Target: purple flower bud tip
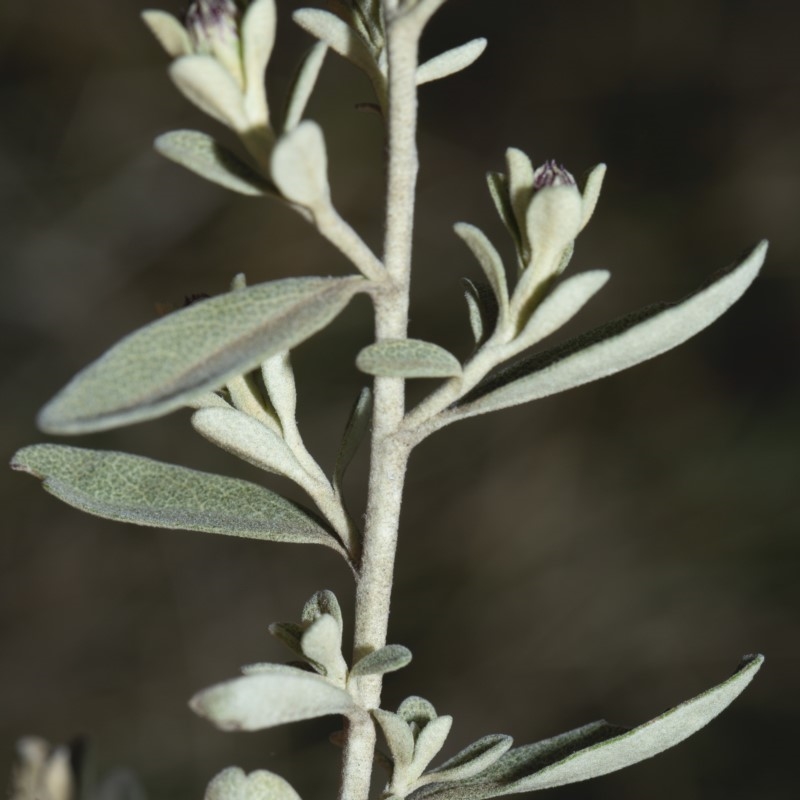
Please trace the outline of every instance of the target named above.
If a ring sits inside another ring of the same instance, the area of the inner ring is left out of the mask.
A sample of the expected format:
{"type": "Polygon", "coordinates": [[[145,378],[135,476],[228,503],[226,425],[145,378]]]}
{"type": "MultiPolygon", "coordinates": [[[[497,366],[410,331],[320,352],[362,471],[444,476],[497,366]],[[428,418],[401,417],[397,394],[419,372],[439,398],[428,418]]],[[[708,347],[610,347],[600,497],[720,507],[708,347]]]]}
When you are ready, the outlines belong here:
{"type": "Polygon", "coordinates": [[[238,24],[239,10],[234,0],[195,0],[188,9],[185,17],[187,29],[199,40],[212,35],[216,32],[236,36],[238,24]]]}
{"type": "Polygon", "coordinates": [[[576,182],[572,174],[554,160],[550,159],[535,170],[533,184],[534,188],[538,190],[547,187],[567,185],[570,186],[575,186],[576,182]]]}

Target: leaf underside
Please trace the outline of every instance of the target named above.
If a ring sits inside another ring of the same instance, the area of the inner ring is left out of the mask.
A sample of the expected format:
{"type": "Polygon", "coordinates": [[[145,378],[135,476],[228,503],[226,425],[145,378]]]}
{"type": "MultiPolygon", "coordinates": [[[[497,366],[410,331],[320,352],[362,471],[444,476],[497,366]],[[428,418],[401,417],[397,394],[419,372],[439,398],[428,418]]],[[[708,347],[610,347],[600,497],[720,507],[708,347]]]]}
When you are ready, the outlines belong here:
{"type": "Polygon", "coordinates": [[[420,378],[453,377],[461,374],[461,365],[455,357],[443,348],[430,342],[413,339],[385,339],[365,348],[358,354],[356,365],[360,370],[372,375],[393,377],[420,378]]]}
{"type": "Polygon", "coordinates": [[[41,429],[54,434],[75,434],[103,430],[159,417],[186,404],[207,391],[217,389],[234,377],[248,372],[270,356],[293,348],[329,323],[367,283],[360,278],[326,278],[313,277],[281,280],[257,285],[199,302],[161,318],[126,337],[78,374],[40,412],[38,422],[41,429]]]}
{"type": "Polygon", "coordinates": [[[733,676],[709,690],[667,711],[643,725],[630,729],[599,721],[537,743],[512,749],[479,775],[464,781],[427,784],[411,793],[408,800],[435,798],[439,800],[479,800],[509,794],[546,789],[594,778],[640,762],[676,745],[702,728],[726,708],[748,685],[763,662],[763,656],[753,655],[745,658],[733,676]]]}
{"type": "Polygon", "coordinates": [[[13,469],[26,472],[42,479],[46,490],[71,506],[100,517],[144,526],[207,532],[271,541],[320,544],[341,550],[337,541],[300,508],[269,490],[245,481],[198,471],[124,453],[98,451],[62,445],[44,444],[26,447],[16,453],[11,463],[13,469]]]}

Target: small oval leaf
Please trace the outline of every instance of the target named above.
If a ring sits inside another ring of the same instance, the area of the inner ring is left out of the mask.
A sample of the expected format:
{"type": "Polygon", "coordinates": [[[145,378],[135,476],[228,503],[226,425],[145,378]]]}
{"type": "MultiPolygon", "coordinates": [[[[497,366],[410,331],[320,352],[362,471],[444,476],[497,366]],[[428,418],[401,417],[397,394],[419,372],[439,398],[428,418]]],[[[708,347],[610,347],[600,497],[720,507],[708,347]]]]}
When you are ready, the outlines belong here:
{"type": "Polygon", "coordinates": [[[203,178],[233,191],[250,196],[262,196],[270,191],[274,192],[274,187],[233,154],[205,133],[189,130],[179,130],[164,134],[156,138],[154,145],[157,152],[203,178]]]}
{"type": "Polygon", "coordinates": [[[141,18],[170,57],[177,58],[192,53],[192,46],[187,31],[177,18],[171,14],[158,10],[146,10],[141,13],[141,18]]]}
{"type": "Polygon", "coordinates": [[[417,70],[417,86],[422,85],[454,74],[470,66],[481,56],[487,45],[487,40],[483,38],[476,38],[458,47],[451,49],[432,58],[419,66],[417,70]]]}
{"type": "Polygon", "coordinates": [[[327,174],[327,158],[324,138],[321,128],[313,121],[307,120],[302,122],[279,139],[273,150],[271,158],[271,176],[283,196],[288,200],[308,208],[313,208],[326,201],[329,195],[329,188],[327,174]]]}
{"type": "Polygon", "coordinates": [[[38,423],[43,431],[59,434],[75,434],[103,430],[159,417],[184,405],[211,389],[217,389],[235,376],[250,371],[269,356],[290,349],[328,324],[367,283],[359,277],[347,278],[293,278],[257,285],[199,302],[172,313],[127,336],[91,365],[82,370],[40,413],[38,423]]]}
{"type": "Polygon", "coordinates": [[[264,540],[320,544],[342,551],[335,539],[295,505],[266,489],[244,481],[194,470],[124,453],[98,451],[60,445],[45,444],[26,447],[16,453],[11,463],[13,469],[26,472],[42,479],[46,490],[71,506],[104,518],[146,526],[207,532],[264,540]]]}
{"type": "Polygon", "coordinates": [[[559,346],[536,354],[502,370],[479,385],[461,401],[448,417],[449,421],[504,408],[541,398],[605,377],[654,357],[682,343],[709,325],[725,312],[745,291],[757,275],[766,254],[767,242],[762,242],[740,263],[709,284],[682,301],[652,306],[574,338],[559,346]]]}
{"type": "Polygon", "coordinates": [[[360,370],[368,374],[387,377],[422,378],[453,377],[461,374],[461,365],[453,355],[439,346],[425,341],[413,339],[385,339],[363,349],[357,356],[356,365],[360,370]]]}
{"type": "Polygon", "coordinates": [[[222,730],[259,730],[287,723],[334,714],[348,714],[356,708],[349,694],[318,675],[295,668],[280,667],[271,671],[265,666],[257,672],[215,685],[196,694],[189,703],[195,713],[208,719],[222,730]]]}
{"type": "Polygon", "coordinates": [[[180,57],[172,63],[169,69],[170,76],[177,87],[186,98],[206,114],[238,132],[244,132],[250,127],[245,111],[243,94],[231,74],[212,56],[192,54],[180,57]]]}
{"type": "Polygon", "coordinates": [[[254,800],[258,797],[262,800],[300,800],[300,796],[286,780],[279,776],[266,770],[257,770],[247,774],[239,767],[228,767],[214,777],[209,784],[204,795],[204,800],[254,800]]]}
{"type": "Polygon", "coordinates": [[[410,728],[407,722],[397,714],[381,709],[376,709],[371,712],[379,724],[389,747],[391,757],[394,764],[395,776],[397,772],[402,770],[410,764],[413,758],[414,748],[414,739],[410,728]]]}
{"type": "Polygon", "coordinates": [[[362,657],[351,669],[351,676],[357,676],[375,674],[384,674],[396,671],[408,665],[412,659],[411,651],[401,645],[387,645],[362,657]]]}

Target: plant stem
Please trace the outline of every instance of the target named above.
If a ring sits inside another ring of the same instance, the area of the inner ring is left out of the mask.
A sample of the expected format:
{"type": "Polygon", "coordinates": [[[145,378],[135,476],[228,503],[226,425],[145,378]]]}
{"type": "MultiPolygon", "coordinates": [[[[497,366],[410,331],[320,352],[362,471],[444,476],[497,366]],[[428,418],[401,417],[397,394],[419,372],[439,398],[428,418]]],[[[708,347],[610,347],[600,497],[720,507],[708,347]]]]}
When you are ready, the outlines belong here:
{"type": "MultiPolygon", "coordinates": [[[[420,26],[396,14],[396,3],[387,1],[384,7],[387,25],[386,42],[388,61],[388,165],[384,262],[388,279],[374,294],[376,340],[407,337],[407,329],[415,194],[418,163],[416,140],[417,114],[416,72],[420,26]]],[[[400,430],[405,411],[404,382],[401,378],[375,378],[370,471],[363,549],[356,594],[354,661],[386,644],[390,601],[404,480],[410,449],[400,430]]],[[[348,725],[344,756],[340,800],[366,800],[369,792],[376,733],[371,717],[351,719],[348,725]]],[[[379,707],[382,682],[381,675],[359,677],[352,688],[360,706],[368,710],[379,707]]]]}

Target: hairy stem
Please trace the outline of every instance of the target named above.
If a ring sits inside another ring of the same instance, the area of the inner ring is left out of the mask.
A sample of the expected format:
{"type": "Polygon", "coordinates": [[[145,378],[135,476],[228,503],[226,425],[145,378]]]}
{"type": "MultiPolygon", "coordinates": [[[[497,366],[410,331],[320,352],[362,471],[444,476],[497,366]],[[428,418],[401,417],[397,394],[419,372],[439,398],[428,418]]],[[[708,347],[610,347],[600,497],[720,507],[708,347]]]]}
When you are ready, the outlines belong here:
{"type": "MultiPolygon", "coordinates": [[[[415,193],[418,164],[416,141],[417,112],[416,75],[420,26],[396,15],[396,4],[386,0],[389,99],[388,104],[388,166],[384,263],[388,279],[374,294],[376,340],[407,337],[409,292],[415,193]]],[[[363,550],[356,593],[354,661],[386,644],[391,592],[403,487],[409,448],[400,431],[405,411],[404,380],[395,378],[375,378],[370,473],[363,550]]],[[[347,729],[340,800],[366,800],[369,792],[375,741],[374,725],[369,717],[365,722],[351,721],[347,729]]],[[[381,675],[359,677],[353,689],[362,708],[370,710],[379,706],[382,682],[381,675]]]]}

